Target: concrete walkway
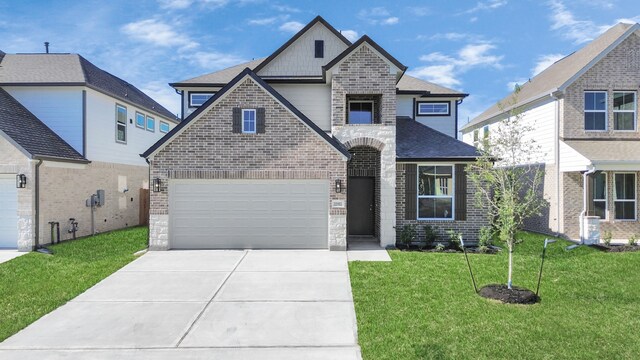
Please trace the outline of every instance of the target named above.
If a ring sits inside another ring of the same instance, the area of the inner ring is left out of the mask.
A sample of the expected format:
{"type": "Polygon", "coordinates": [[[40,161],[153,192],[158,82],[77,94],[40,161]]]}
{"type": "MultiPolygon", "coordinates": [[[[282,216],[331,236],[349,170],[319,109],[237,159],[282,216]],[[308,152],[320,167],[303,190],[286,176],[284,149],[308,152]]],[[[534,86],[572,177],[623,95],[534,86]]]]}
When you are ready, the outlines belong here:
{"type": "Polygon", "coordinates": [[[347,253],[348,261],[365,261],[384,262],[388,262],[392,261],[386,249],[382,248],[377,242],[367,241],[349,241],[348,244],[347,253]]]}
{"type": "Polygon", "coordinates": [[[156,359],[360,359],[355,315],[345,252],[313,251],[171,251],[148,253],[138,259],[71,301],[0,344],[0,359],[156,359]]]}
{"type": "Polygon", "coordinates": [[[29,252],[20,252],[14,249],[0,249],[0,264],[28,253],[29,252]]]}

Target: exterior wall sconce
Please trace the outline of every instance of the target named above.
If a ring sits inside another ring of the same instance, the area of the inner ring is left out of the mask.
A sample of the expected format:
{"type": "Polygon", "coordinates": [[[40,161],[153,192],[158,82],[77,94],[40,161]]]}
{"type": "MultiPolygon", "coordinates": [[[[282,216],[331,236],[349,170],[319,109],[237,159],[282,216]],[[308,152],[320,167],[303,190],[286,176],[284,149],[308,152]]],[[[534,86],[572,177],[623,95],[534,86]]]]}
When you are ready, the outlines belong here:
{"type": "Polygon", "coordinates": [[[25,174],[20,174],[16,175],[16,188],[25,188],[26,186],[26,182],[27,182],[25,174]]]}
{"type": "Polygon", "coordinates": [[[336,179],[335,182],[335,192],[337,193],[341,193],[342,191],[342,183],[341,179],[336,179]]]}
{"type": "Polygon", "coordinates": [[[161,190],[161,179],[159,178],[154,178],[153,181],[153,192],[160,192],[161,190]]]}

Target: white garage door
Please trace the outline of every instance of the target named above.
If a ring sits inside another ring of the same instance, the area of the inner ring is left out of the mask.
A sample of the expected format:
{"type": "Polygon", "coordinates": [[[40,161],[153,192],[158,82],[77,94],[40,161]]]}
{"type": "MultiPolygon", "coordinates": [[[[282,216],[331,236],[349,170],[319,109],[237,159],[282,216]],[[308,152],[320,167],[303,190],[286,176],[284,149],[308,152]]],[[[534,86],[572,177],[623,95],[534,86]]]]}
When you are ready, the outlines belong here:
{"type": "Polygon", "coordinates": [[[290,248],[328,248],[328,180],[171,180],[169,187],[170,247],[176,249],[290,248]]]}
{"type": "Polygon", "coordinates": [[[16,179],[15,175],[0,174],[0,248],[16,248],[18,235],[17,224],[17,196],[16,179]]]}

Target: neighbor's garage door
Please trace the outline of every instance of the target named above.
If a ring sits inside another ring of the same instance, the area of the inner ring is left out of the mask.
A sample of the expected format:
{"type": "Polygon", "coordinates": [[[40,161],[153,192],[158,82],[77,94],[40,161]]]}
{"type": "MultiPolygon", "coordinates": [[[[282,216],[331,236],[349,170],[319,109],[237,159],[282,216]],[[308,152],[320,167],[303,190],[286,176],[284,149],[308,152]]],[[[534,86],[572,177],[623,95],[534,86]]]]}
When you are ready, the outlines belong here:
{"type": "Polygon", "coordinates": [[[294,248],[319,248],[326,249],[328,245],[328,180],[171,180],[169,191],[170,247],[177,249],[294,248]]]}
{"type": "Polygon", "coordinates": [[[0,174],[0,248],[16,248],[18,235],[17,224],[17,200],[16,177],[15,175],[10,175],[0,174]]]}

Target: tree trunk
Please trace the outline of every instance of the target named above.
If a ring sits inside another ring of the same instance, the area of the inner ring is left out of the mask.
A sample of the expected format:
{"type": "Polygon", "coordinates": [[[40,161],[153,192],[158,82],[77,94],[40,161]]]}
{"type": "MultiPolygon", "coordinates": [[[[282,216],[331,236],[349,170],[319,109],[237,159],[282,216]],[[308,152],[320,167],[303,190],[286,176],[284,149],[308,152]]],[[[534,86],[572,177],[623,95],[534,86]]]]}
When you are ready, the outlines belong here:
{"type": "Polygon", "coordinates": [[[508,262],[508,289],[512,289],[512,268],[513,266],[512,261],[513,247],[513,243],[511,240],[508,246],[509,255],[508,262]]]}

